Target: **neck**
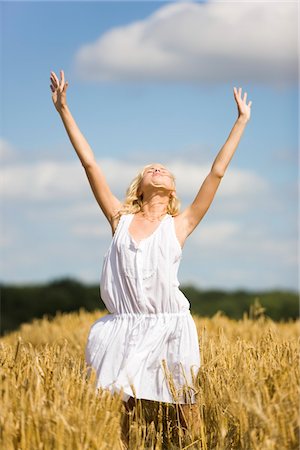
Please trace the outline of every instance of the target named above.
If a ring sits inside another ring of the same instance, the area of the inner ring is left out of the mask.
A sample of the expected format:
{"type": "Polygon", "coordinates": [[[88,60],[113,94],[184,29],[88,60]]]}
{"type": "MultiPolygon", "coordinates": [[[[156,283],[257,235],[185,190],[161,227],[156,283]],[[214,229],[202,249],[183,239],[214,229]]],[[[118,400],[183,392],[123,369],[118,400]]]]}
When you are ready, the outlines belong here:
{"type": "Polygon", "coordinates": [[[143,205],[141,211],[146,216],[155,218],[156,217],[161,217],[161,216],[166,214],[167,212],[168,205],[169,201],[169,197],[154,196],[155,197],[153,197],[147,201],[146,199],[143,203],[143,205]]]}

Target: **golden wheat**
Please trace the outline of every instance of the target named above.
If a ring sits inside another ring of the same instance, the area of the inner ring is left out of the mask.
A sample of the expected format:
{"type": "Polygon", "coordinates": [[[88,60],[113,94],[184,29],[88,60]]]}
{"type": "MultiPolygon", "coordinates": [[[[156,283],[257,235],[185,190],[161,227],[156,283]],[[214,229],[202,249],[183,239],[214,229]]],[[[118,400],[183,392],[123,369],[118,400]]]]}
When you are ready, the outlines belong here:
{"type": "MultiPolygon", "coordinates": [[[[199,392],[197,401],[201,420],[197,436],[183,433],[174,408],[154,402],[140,401],[136,402],[135,415],[130,415],[130,449],[160,449],[243,450],[290,450],[299,448],[299,348],[299,322],[277,323],[261,314],[249,318],[247,314],[240,321],[232,320],[219,313],[211,318],[194,316],[198,332],[202,364],[197,381],[199,392]]],[[[89,313],[82,309],[78,312],[58,315],[50,322],[47,317],[22,325],[20,329],[0,338],[1,368],[1,387],[0,448],[6,450],[49,450],[84,450],[121,449],[121,423],[125,411],[120,397],[101,389],[96,392],[94,388],[95,374],[88,375],[84,360],[84,349],[91,324],[106,313],[98,311],[89,313]]]]}

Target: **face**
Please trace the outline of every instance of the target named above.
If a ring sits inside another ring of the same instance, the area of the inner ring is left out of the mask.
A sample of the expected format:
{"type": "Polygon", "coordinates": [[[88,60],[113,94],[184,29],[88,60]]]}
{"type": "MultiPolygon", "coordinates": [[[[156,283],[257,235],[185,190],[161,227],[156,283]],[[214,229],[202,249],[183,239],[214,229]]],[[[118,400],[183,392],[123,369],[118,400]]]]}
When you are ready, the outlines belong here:
{"type": "Polygon", "coordinates": [[[140,189],[143,193],[147,189],[152,189],[149,187],[160,187],[172,192],[175,191],[175,184],[174,179],[170,171],[166,169],[163,165],[159,164],[154,164],[146,166],[140,185],[140,189]]]}

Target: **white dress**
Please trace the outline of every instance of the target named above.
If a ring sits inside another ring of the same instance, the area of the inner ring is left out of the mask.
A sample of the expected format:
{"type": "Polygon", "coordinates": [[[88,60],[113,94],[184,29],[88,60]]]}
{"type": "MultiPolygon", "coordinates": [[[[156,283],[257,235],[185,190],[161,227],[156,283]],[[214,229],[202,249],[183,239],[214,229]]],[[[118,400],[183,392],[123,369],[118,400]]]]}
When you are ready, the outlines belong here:
{"type": "Polygon", "coordinates": [[[110,246],[104,257],[100,286],[101,297],[110,313],[94,322],[90,329],[85,350],[86,364],[96,371],[96,386],[114,392],[122,392],[123,400],[127,401],[130,396],[138,398],[171,403],[195,403],[196,379],[200,364],[200,353],[196,326],[190,311],[190,303],[180,290],[177,274],[182,254],[182,250],[175,233],[174,218],[167,213],[153,233],[137,244],[127,230],[135,214],[127,214],[121,216],[110,246]]]}

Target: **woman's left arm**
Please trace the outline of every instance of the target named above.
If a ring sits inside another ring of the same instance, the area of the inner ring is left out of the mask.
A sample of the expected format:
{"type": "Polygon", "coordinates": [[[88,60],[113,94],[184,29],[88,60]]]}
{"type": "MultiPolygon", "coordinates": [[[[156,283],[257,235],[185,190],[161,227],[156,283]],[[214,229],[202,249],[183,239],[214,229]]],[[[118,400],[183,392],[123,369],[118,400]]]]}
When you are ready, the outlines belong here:
{"type": "Polygon", "coordinates": [[[225,143],[219,152],[212,165],[211,171],[207,176],[201,186],[199,191],[192,204],[185,209],[178,217],[180,217],[180,234],[184,239],[192,232],[199,223],[209,208],[212,202],[221,181],[238,145],[246,125],[250,118],[252,101],[246,104],[247,94],[245,92],[242,100],[242,87],[237,91],[234,87],[234,95],[238,110],[238,117],[225,143]]]}

